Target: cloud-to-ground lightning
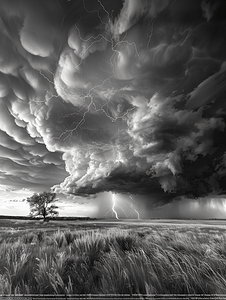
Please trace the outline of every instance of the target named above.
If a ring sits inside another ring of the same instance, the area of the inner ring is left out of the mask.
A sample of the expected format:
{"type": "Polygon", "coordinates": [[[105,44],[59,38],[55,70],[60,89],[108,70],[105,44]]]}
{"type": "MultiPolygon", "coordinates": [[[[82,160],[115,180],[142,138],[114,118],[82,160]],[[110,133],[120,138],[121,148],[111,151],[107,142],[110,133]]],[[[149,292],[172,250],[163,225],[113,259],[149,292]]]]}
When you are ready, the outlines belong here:
{"type": "Polygon", "coordinates": [[[105,217],[107,217],[111,211],[112,215],[114,215],[116,219],[119,219],[119,215],[117,211],[116,212],[116,207],[118,207],[123,213],[126,217],[128,217],[124,210],[117,204],[116,203],[116,197],[114,196],[116,196],[113,192],[112,195],[112,203],[110,209],[106,212],[105,217]]]}
{"type": "MultiPolygon", "coordinates": [[[[116,219],[119,219],[119,212],[117,210],[118,210],[120,210],[126,218],[129,218],[129,213],[131,217],[134,213],[135,212],[137,216],[137,219],[140,219],[140,215],[139,211],[135,208],[134,207],[133,203],[130,204],[131,210],[127,213],[123,207],[117,202],[116,201],[116,194],[112,193],[112,203],[110,209],[106,212],[105,217],[106,217],[111,213],[112,216],[115,216],[116,219]],[[116,207],[117,209],[116,211],[116,207]]],[[[134,203],[135,201],[130,195],[129,197],[134,203]]]]}
{"type": "Polygon", "coordinates": [[[116,204],[115,195],[116,194],[112,194],[112,203],[113,201],[112,208],[113,213],[114,212],[116,219],[120,219],[118,217],[118,214],[115,209],[116,204]]]}
{"type": "MultiPolygon", "coordinates": [[[[140,213],[134,208],[133,203],[131,203],[131,207],[133,211],[137,214],[137,219],[140,219],[140,213]]],[[[129,198],[134,202],[135,202],[131,196],[129,194],[129,198]]]]}

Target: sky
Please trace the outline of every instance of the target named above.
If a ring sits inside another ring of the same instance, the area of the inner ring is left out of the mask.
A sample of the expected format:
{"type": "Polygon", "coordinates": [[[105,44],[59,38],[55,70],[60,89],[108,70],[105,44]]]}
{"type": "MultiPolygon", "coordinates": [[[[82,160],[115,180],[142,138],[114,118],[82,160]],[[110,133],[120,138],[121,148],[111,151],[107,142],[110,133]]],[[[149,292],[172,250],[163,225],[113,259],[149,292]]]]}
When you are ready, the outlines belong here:
{"type": "Polygon", "coordinates": [[[65,0],[0,0],[0,192],[1,214],[25,215],[29,213],[28,204],[23,200],[35,193],[50,190],[57,193],[60,215],[73,215],[99,217],[116,215],[111,209],[114,203],[120,218],[126,215],[138,218],[137,209],[142,217],[217,217],[222,218],[226,216],[226,104],[225,100],[226,84],[226,4],[224,0],[65,0]]]}

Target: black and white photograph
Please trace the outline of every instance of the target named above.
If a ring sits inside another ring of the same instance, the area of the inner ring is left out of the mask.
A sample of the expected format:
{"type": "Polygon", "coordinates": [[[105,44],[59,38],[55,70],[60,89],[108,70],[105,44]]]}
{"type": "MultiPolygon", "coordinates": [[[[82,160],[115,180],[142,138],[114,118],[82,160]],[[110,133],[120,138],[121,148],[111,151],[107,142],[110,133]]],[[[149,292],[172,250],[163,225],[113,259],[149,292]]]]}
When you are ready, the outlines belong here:
{"type": "Polygon", "coordinates": [[[226,299],[226,0],[0,0],[0,299],[97,299],[226,299]]]}

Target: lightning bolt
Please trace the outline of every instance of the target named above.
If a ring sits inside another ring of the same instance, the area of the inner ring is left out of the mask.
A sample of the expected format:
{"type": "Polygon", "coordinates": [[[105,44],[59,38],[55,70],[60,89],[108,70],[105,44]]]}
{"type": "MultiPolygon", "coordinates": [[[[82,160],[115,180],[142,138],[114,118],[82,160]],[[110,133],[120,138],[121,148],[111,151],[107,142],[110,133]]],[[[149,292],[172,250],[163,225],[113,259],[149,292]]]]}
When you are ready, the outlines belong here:
{"type": "MultiPolygon", "coordinates": [[[[95,35],[84,38],[77,24],[80,20],[74,25],[73,29],[75,33],[83,43],[87,45],[79,55],[80,59],[75,69],[79,70],[87,56],[92,55],[92,48],[96,43],[97,45],[103,41],[107,44],[107,50],[111,50],[112,55],[107,63],[112,67],[112,72],[106,72],[106,78],[103,80],[97,77],[95,82],[92,86],[88,85],[83,92],[76,93],[65,86],[60,86],[64,91],[72,97],[74,96],[78,97],[81,101],[75,112],[68,113],[64,115],[60,114],[62,118],[70,118],[74,116],[76,117],[74,122],[67,127],[62,124],[63,130],[56,136],[48,137],[49,140],[61,140],[71,139],[74,143],[79,135],[79,131],[83,131],[84,125],[86,121],[87,117],[90,112],[100,112],[107,116],[112,122],[116,122],[118,119],[125,120],[128,114],[136,108],[134,107],[122,111],[118,114],[111,114],[111,110],[109,106],[111,102],[111,98],[104,97],[103,102],[95,100],[100,98],[101,91],[112,84],[112,79],[117,78],[117,72],[116,72],[118,61],[122,55],[123,49],[127,46],[134,51],[134,53],[140,63],[146,54],[150,45],[152,37],[154,34],[154,25],[155,19],[153,20],[151,25],[147,43],[146,51],[144,55],[140,51],[140,45],[138,45],[134,42],[127,41],[127,31],[121,36],[117,36],[114,33],[114,22],[101,1],[102,0],[97,0],[100,6],[100,10],[89,10],[86,6],[87,1],[83,0],[83,6],[87,13],[96,13],[102,25],[106,30],[103,34],[98,31],[95,35]],[[105,12],[106,18],[102,17],[101,10],[105,12]]],[[[54,79],[55,73],[54,73],[46,67],[46,70],[37,69],[39,73],[51,87],[55,88],[54,79]]],[[[90,150],[97,147],[103,149],[113,148],[113,151],[117,151],[116,162],[120,160],[120,147],[112,144],[108,145],[98,145],[94,143],[93,148],[90,144],[90,150]]],[[[122,211],[125,216],[128,216],[125,212],[116,202],[116,198],[114,194],[112,194],[112,205],[106,216],[110,211],[118,220],[119,216],[116,210],[116,207],[122,211]]],[[[46,101],[50,100],[54,97],[61,97],[55,94],[54,90],[50,90],[46,90],[46,101]]],[[[140,214],[131,203],[131,208],[136,214],[138,219],[140,219],[140,214]]],[[[133,202],[134,200],[130,197],[133,202]]]]}
{"type": "Polygon", "coordinates": [[[144,53],[142,58],[144,59],[146,55],[148,52],[149,46],[151,41],[151,37],[152,38],[154,34],[153,35],[154,27],[154,23],[156,20],[156,18],[154,18],[151,24],[150,33],[148,39],[148,41],[145,53],[144,53]]]}
{"type": "Polygon", "coordinates": [[[121,207],[117,205],[117,206],[123,213],[126,217],[127,218],[128,218],[128,214],[125,213],[127,212],[123,211],[125,210],[121,208],[123,207],[121,207]]]}
{"type": "MultiPolygon", "coordinates": [[[[137,219],[140,219],[140,213],[134,208],[133,203],[131,203],[131,207],[133,211],[137,214],[137,219]]],[[[131,196],[129,194],[129,198],[134,202],[135,202],[131,196]]]]}
{"type": "MultiPolygon", "coordinates": [[[[54,86],[54,82],[48,78],[45,74],[43,74],[41,69],[36,69],[38,70],[40,75],[46,80],[54,86]]],[[[47,68],[48,72],[53,76],[54,79],[54,74],[47,68]]]]}
{"type": "MultiPolygon", "coordinates": [[[[117,211],[116,212],[116,207],[121,210],[123,214],[124,214],[126,218],[129,218],[128,214],[125,211],[122,207],[117,204],[119,203],[116,203],[116,195],[112,193],[112,204],[110,208],[106,213],[104,216],[106,219],[107,217],[111,212],[112,217],[114,215],[116,219],[119,219],[119,215],[117,211]]],[[[132,209],[137,213],[138,219],[140,219],[140,216],[138,211],[131,205],[132,209]]],[[[134,201],[133,198],[132,200],[134,201]]]]}
{"type": "MultiPolygon", "coordinates": [[[[55,139],[61,139],[65,140],[72,137],[72,135],[75,140],[78,136],[78,130],[82,131],[84,123],[86,122],[87,115],[91,110],[97,112],[101,112],[107,116],[113,123],[119,119],[124,120],[131,111],[135,109],[135,107],[130,108],[126,110],[119,115],[113,116],[108,113],[108,106],[110,99],[106,100],[105,104],[96,103],[95,96],[98,96],[98,91],[102,89],[107,83],[107,82],[111,83],[111,79],[116,76],[115,72],[115,68],[117,63],[117,59],[121,54],[120,50],[117,50],[119,46],[128,45],[134,47],[135,53],[140,61],[140,57],[138,49],[139,45],[134,42],[130,42],[126,40],[127,34],[126,32],[124,36],[120,41],[118,36],[111,36],[113,28],[112,20],[111,19],[109,13],[100,0],[96,0],[100,5],[100,10],[96,10],[88,10],[86,6],[85,0],[83,0],[83,6],[87,13],[96,13],[98,16],[102,25],[106,28],[105,34],[98,33],[96,36],[90,36],[87,38],[83,38],[80,30],[77,25],[78,21],[74,26],[74,30],[80,39],[83,43],[90,43],[88,47],[83,49],[83,50],[80,54],[80,61],[76,67],[79,68],[82,64],[87,55],[90,55],[90,50],[94,44],[101,42],[104,39],[109,46],[113,53],[110,59],[109,64],[112,66],[114,75],[110,74],[105,80],[102,80],[100,84],[95,85],[88,90],[85,94],[75,95],[81,99],[81,109],[77,112],[63,116],[61,117],[66,118],[73,115],[80,115],[80,120],[76,120],[70,127],[65,129],[59,136],[49,137],[50,140],[55,139]],[[100,11],[102,10],[106,13],[107,19],[105,22],[100,15],[100,11]],[[88,102],[86,105],[85,102],[88,98],[88,102]]],[[[54,83],[49,77],[50,74],[54,79],[54,73],[48,69],[47,70],[49,74],[48,75],[43,73],[42,70],[38,69],[40,75],[47,81],[54,86],[54,83]]],[[[46,100],[50,100],[51,98],[56,96],[48,91],[47,93],[48,95],[46,100]]],[[[67,93],[74,93],[64,88],[67,93]]],[[[152,35],[153,27],[152,25],[150,39],[152,35]]]]}
{"type": "Polygon", "coordinates": [[[112,194],[112,202],[113,202],[112,206],[112,210],[115,215],[116,219],[120,219],[118,217],[118,215],[115,209],[116,204],[115,195],[116,194],[112,194]]]}

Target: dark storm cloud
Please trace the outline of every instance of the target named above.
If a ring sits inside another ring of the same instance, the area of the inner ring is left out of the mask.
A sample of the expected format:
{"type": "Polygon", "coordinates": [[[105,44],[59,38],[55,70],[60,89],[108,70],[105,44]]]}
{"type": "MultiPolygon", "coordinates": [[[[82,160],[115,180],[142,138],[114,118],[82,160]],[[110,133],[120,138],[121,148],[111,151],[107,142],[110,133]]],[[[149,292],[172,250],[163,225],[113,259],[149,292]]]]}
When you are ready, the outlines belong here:
{"type": "Polygon", "coordinates": [[[87,196],[106,191],[121,193],[153,195],[154,202],[162,204],[182,195],[194,197],[225,193],[226,157],[225,130],[226,54],[226,41],[224,31],[226,24],[224,1],[170,0],[113,1],[107,0],[83,1],[77,0],[41,1],[21,0],[13,1],[0,0],[0,36],[2,43],[0,51],[0,171],[2,184],[28,188],[53,186],[54,190],[62,193],[87,196]]]}

